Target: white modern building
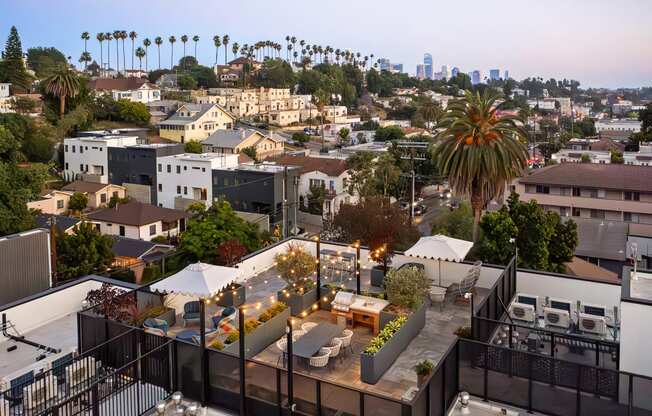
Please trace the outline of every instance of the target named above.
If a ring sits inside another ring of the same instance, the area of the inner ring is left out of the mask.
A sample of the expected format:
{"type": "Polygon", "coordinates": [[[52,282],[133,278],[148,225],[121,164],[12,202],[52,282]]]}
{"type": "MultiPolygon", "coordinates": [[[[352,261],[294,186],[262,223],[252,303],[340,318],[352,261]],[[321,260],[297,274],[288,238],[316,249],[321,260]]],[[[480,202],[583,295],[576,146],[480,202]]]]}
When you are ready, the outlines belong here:
{"type": "Polygon", "coordinates": [[[10,93],[10,83],[0,83],[0,98],[5,98],[9,97],[10,93]]]}
{"type": "Polygon", "coordinates": [[[634,119],[606,119],[602,120],[595,121],[595,126],[597,134],[604,132],[618,132],[633,133],[637,133],[641,131],[641,121],[634,119]]]}
{"type": "Polygon", "coordinates": [[[108,183],[108,148],[113,147],[121,147],[139,144],[140,139],[136,136],[93,136],[87,137],[68,138],[64,139],[64,175],[68,180],[80,179],[92,182],[108,183]]]}
{"type": "Polygon", "coordinates": [[[184,153],[165,157],[157,158],[157,200],[160,207],[179,209],[185,209],[188,205],[200,201],[210,205],[213,200],[213,187],[212,170],[217,169],[226,169],[238,167],[238,154],[209,153],[197,154],[184,153]]]}
{"type": "MultiPolygon", "coordinates": [[[[562,149],[562,150],[552,155],[551,158],[560,163],[582,163],[582,157],[589,158],[590,163],[608,164],[611,163],[611,151],[593,150],[584,150],[562,149]]],[[[639,152],[622,152],[623,163],[627,165],[650,166],[652,163],[652,147],[641,145],[639,152]]]]}

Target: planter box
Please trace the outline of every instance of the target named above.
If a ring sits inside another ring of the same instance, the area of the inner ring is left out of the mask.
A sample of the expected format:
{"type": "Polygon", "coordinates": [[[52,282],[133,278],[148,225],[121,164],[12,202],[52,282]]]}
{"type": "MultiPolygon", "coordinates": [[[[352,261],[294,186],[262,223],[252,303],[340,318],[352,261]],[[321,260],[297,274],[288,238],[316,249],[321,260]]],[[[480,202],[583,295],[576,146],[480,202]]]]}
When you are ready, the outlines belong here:
{"type": "Polygon", "coordinates": [[[383,287],[384,280],[384,276],[385,274],[383,270],[383,266],[377,265],[372,267],[370,277],[371,281],[371,285],[375,287],[383,287]]]}
{"type": "Polygon", "coordinates": [[[166,321],[168,323],[169,327],[173,327],[176,323],[176,310],[172,308],[166,308],[166,311],[162,314],[156,317],[157,319],[161,319],[166,321]]]}
{"type": "MultiPolygon", "coordinates": [[[[285,335],[286,331],[287,320],[290,316],[290,309],[288,308],[268,321],[263,323],[250,333],[245,335],[245,358],[248,359],[256,355],[285,335]]],[[[224,351],[235,355],[239,355],[239,341],[224,346],[224,351]]]]}
{"type": "Polygon", "coordinates": [[[217,303],[219,305],[225,307],[237,307],[245,303],[245,287],[239,284],[233,284],[237,289],[229,289],[224,291],[223,294],[217,303]]]}
{"type": "Polygon", "coordinates": [[[396,313],[386,310],[386,308],[382,310],[381,311],[379,315],[379,329],[382,330],[386,325],[388,323],[399,316],[396,313]]]}
{"type": "Polygon", "coordinates": [[[396,359],[419,333],[425,325],[426,311],[426,306],[424,302],[417,311],[410,315],[405,323],[383,346],[376,354],[372,355],[361,353],[360,359],[361,365],[361,380],[366,383],[371,384],[377,383],[384,373],[389,369],[396,359]]]}
{"type": "Polygon", "coordinates": [[[302,295],[294,293],[290,293],[290,295],[288,298],[282,290],[277,292],[277,299],[287,304],[291,312],[291,316],[298,316],[305,310],[310,309],[315,302],[317,302],[317,290],[318,289],[314,288],[307,292],[302,295]]]}

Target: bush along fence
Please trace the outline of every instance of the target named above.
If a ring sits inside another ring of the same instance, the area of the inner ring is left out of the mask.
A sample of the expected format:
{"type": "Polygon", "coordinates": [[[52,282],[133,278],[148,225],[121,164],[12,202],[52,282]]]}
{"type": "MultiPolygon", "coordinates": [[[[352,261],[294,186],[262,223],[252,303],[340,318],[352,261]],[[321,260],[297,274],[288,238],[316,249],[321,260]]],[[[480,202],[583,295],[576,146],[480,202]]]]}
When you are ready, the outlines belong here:
{"type": "Polygon", "coordinates": [[[366,383],[375,384],[389,368],[410,343],[419,333],[425,325],[426,311],[427,307],[424,302],[415,312],[407,316],[400,316],[386,324],[376,337],[374,338],[360,355],[361,365],[361,380],[366,383]]]}

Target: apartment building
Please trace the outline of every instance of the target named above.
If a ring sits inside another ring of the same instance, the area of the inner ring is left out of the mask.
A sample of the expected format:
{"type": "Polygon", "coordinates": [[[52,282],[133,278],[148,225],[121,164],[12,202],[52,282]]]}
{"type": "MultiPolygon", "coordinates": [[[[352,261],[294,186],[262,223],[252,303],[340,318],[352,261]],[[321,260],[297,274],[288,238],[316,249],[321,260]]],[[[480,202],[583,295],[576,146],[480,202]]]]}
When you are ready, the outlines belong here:
{"type": "Polygon", "coordinates": [[[236,117],[217,104],[184,104],[169,118],[159,123],[159,135],[163,138],[177,142],[183,143],[194,140],[197,141],[205,139],[217,130],[224,129],[230,129],[235,125],[236,117]]]}
{"type": "Polygon", "coordinates": [[[636,133],[641,132],[641,121],[634,119],[605,119],[601,120],[597,120],[595,123],[596,133],[601,134],[607,132],[636,133]]]}
{"type": "Polygon", "coordinates": [[[535,200],[546,209],[557,212],[562,216],[585,218],[652,225],[652,169],[646,166],[637,166],[616,164],[572,163],[563,163],[535,170],[527,176],[517,179],[512,187],[521,197],[523,201],[535,200]]]}
{"type": "Polygon", "coordinates": [[[193,203],[198,202],[210,205],[214,198],[212,176],[212,171],[216,169],[226,169],[238,167],[238,154],[209,153],[197,154],[183,153],[157,159],[157,203],[161,207],[184,210],[193,203]]]}
{"type": "Polygon", "coordinates": [[[92,182],[108,183],[108,157],[109,149],[115,147],[121,147],[139,144],[140,140],[138,136],[117,136],[107,135],[105,136],[94,136],[71,138],[64,139],[64,177],[70,180],[80,179],[92,182]]]}
{"type": "MultiPolygon", "coordinates": [[[[612,151],[606,150],[585,150],[579,151],[571,149],[563,149],[551,156],[552,160],[562,163],[582,163],[584,159],[591,163],[606,164],[610,164],[612,151]]],[[[652,163],[652,146],[641,145],[638,152],[622,152],[623,163],[627,165],[650,166],[652,163]]]]}
{"type": "Polygon", "coordinates": [[[218,130],[202,142],[202,147],[204,152],[235,154],[242,152],[246,148],[253,147],[256,151],[257,159],[263,159],[272,156],[282,154],[284,150],[284,140],[279,136],[270,131],[268,135],[257,130],[241,128],[234,130],[218,130]]]}

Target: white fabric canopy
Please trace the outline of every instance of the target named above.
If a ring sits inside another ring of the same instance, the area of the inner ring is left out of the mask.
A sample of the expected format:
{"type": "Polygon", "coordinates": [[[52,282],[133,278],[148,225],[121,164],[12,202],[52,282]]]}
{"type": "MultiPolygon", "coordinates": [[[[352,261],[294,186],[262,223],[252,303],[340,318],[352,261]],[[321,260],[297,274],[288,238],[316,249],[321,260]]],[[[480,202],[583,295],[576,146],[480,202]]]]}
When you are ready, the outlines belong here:
{"type": "Polygon", "coordinates": [[[405,252],[406,255],[416,257],[439,260],[461,262],[465,257],[473,246],[473,242],[457,239],[442,235],[435,235],[433,236],[421,237],[414,245],[405,252]]]}
{"type": "Polygon", "coordinates": [[[240,270],[236,268],[220,266],[203,263],[195,263],[189,265],[179,272],[152,285],[150,290],[179,294],[201,298],[208,298],[215,295],[237,280],[240,275],[240,270]]]}

